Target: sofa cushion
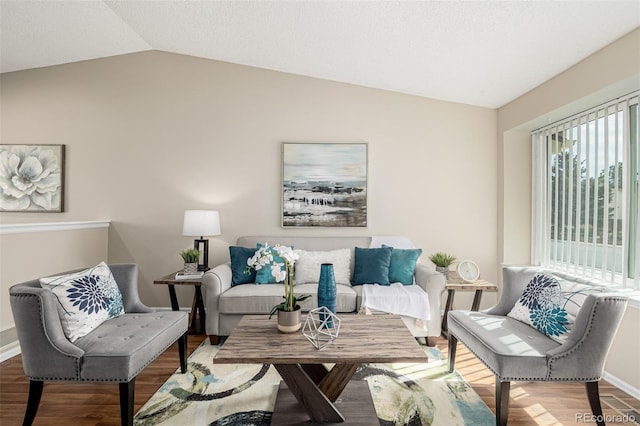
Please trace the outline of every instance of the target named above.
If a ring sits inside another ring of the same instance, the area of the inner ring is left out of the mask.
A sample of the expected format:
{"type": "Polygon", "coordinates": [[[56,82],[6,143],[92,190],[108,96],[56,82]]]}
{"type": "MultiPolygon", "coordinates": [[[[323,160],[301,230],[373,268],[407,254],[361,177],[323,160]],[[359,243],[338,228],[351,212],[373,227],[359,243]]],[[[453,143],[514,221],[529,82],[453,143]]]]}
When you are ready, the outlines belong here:
{"type": "MultiPolygon", "coordinates": [[[[417,261],[422,253],[422,249],[402,249],[392,248],[389,270],[389,281],[392,283],[399,282],[405,285],[412,285],[414,282],[414,274],[417,261]]],[[[382,247],[390,247],[383,244],[382,247]]]]}
{"type": "Polygon", "coordinates": [[[548,372],[546,352],[561,345],[550,338],[524,323],[509,317],[491,315],[480,312],[461,310],[448,312],[448,331],[471,349],[478,358],[482,360],[493,373],[499,376],[501,381],[510,380],[546,380],[548,372]]]}
{"type": "Polygon", "coordinates": [[[299,257],[295,264],[295,269],[294,280],[296,285],[307,283],[318,283],[320,272],[320,265],[324,263],[329,263],[333,264],[334,275],[336,284],[350,285],[351,281],[350,277],[351,251],[348,247],[343,249],[327,251],[317,251],[295,250],[299,257]]]}
{"type": "Polygon", "coordinates": [[[355,259],[353,284],[355,285],[376,283],[382,285],[389,285],[389,268],[391,256],[393,249],[390,247],[370,249],[355,247],[355,259]]]}
{"type": "MultiPolygon", "coordinates": [[[[220,296],[219,303],[219,312],[223,314],[268,314],[274,306],[282,302],[284,293],[284,284],[261,285],[245,284],[233,287],[226,291],[220,296]]],[[[356,292],[349,286],[345,286],[341,285],[337,286],[336,303],[336,312],[354,312],[356,308],[356,292]]],[[[295,285],[295,295],[311,294],[312,298],[308,299],[301,303],[302,311],[308,311],[318,306],[317,303],[317,284],[307,284],[295,285]]]]}
{"type": "Polygon", "coordinates": [[[252,283],[256,281],[256,271],[252,268],[248,268],[247,260],[255,254],[256,249],[252,248],[236,246],[230,246],[229,248],[232,273],[232,281],[231,285],[234,286],[239,284],[252,283]]]}
{"type": "Polygon", "coordinates": [[[125,314],[116,318],[106,321],[90,333],[76,341],[76,345],[84,351],[80,376],[83,380],[100,381],[106,380],[127,382],[134,377],[152,361],[162,353],[188,330],[188,313],[178,311],[159,311],[161,312],[125,314]]]}
{"type": "Polygon", "coordinates": [[[58,312],[65,336],[72,342],[86,335],[109,319],[114,318],[124,313],[122,295],[109,268],[106,263],[102,262],[95,267],[69,274],[43,278],[39,279],[41,286],[49,289],[53,292],[57,301],[58,312]]]}

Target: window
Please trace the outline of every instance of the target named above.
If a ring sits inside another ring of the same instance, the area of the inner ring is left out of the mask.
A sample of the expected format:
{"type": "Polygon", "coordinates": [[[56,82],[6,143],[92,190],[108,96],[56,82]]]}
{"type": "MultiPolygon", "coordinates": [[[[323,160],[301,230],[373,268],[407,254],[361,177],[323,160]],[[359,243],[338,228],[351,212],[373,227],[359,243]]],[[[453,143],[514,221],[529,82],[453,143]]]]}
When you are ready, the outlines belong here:
{"type": "Polygon", "coordinates": [[[638,135],[638,91],[624,97],[533,132],[534,180],[533,261],[544,268],[591,281],[614,284],[637,289],[640,276],[640,252],[638,218],[638,167],[639,162],[638,135]]]}

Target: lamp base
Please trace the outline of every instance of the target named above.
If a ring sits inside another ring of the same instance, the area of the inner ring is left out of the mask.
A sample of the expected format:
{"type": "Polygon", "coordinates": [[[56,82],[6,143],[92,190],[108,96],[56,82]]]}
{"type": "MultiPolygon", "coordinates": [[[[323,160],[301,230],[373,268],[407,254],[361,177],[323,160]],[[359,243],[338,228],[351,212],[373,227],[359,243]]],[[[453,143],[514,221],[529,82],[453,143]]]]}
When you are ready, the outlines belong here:
{"type": "Polygon", "coordinates": [[[201,255],[202,262],[198,261],[198,271],[207,271],[211,268],[208,267],[208,249],[209,243],[208,239],[203,239],[202,237],[199,239],[194,239],[194,248],[200,251],[201,255]],[[200,245],[203,245],[203,249],[200,248],[200,245]]]}

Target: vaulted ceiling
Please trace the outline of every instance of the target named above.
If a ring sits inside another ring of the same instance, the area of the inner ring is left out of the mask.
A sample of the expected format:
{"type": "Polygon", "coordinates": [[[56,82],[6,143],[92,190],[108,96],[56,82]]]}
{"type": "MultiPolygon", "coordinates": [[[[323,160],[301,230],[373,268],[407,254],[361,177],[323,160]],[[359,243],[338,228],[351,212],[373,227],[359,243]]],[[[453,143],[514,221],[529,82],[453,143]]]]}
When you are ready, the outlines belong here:
{"type": "Polygon", "coordinates": [[[493,108],[500,107],[570,67],[629,32],[640,26],[640,0],[580,1],[269,1],[114,1],[0,0],[0,72],[9,72],[148,50],[166,51],[445,100],[493,108]]]}

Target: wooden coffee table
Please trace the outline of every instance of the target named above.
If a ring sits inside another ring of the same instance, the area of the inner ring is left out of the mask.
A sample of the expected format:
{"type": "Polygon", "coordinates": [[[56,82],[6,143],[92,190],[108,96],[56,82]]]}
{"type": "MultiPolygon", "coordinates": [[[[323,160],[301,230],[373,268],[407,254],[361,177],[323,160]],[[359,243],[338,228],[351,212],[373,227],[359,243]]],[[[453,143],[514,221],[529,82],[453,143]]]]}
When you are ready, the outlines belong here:
{"type": "Polygon", "coordinates": [[[426,354],[408,330],[398,315],[339,315],[341,322],[338,339],[318,351],[300,332],[289,334],[278,333],[275,318],[269,320],[267,316],[245,315],[215,356],[213,362],[217,364],[265,363],[274,365],[286,385],[281,384],[272,419],[273,424],[284,425],[310,421],[317,423],[337,423],[346,421],[350,424],[378,424],[377,418],[366,380],[350,382],[352,377],[362,363],[387,363],[394,362],[423,363],[427,362],[426,354]],[[323,364],[335,364],[330,370],[323,364]]]}

